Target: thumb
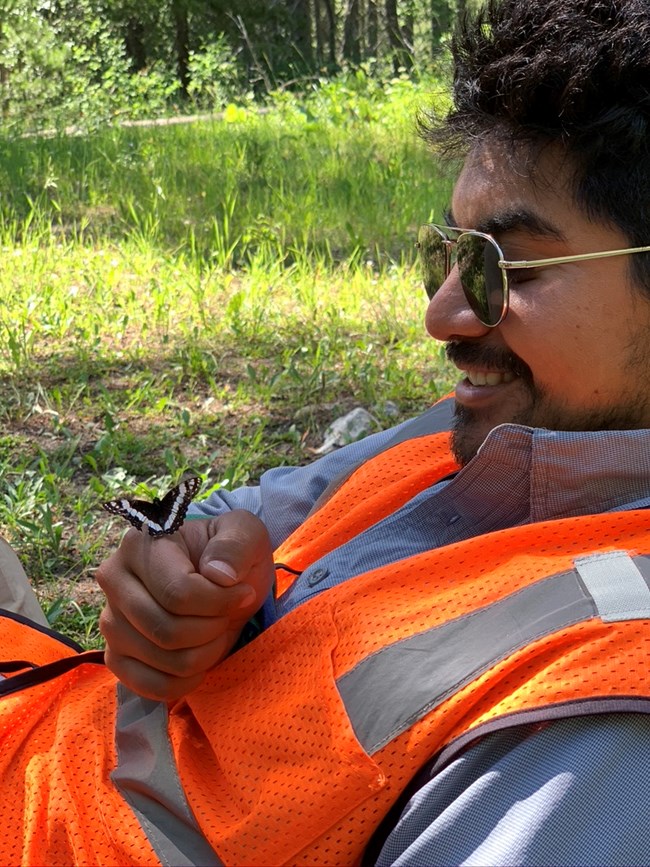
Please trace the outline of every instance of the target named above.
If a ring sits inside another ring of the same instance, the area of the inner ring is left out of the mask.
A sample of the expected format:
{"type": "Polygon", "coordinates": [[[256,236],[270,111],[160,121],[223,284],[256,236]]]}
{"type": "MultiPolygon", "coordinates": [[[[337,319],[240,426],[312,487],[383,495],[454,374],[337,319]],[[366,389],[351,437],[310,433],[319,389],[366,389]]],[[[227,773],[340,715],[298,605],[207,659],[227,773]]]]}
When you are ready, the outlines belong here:
{"type": "Polygon", "coordinates": [[[226,555],[221,552],[215,553],[214,558],[211,552],[205,552],[210,559],[205,560],[201,558],[200,572],[204,577],[208,578],[218,585],[224,587],[230,587],[239,582],[239,576],[237,571],[230,563],[220,558],[226,555]]]}
{"type": "Polygon", "coordinates": [[[208,540],[202,552],[199,563],[199,570],[202,575],[222,587],[231,587],[236,584],[244,582],[250,584],[257,590],[267,590],[260,585],[265,584],[267,576],[273,572],[271,543],[265,525],[252,513],[242,510],[237,510],[217,517],[211,523],[208,540]]]}

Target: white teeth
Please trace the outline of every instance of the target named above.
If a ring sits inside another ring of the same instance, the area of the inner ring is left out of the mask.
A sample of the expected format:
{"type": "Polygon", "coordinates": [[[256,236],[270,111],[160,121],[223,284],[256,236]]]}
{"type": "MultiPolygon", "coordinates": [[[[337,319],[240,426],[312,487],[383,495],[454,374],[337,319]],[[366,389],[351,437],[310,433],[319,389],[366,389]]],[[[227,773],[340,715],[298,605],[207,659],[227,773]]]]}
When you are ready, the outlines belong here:
{"type": "Polygon", "coordinates": [[[468,371],[467,371],[466,375],[471,384],[475,386],[494,386],[513,381],[516,375],[509,371],[501,372],[468,371]]]}

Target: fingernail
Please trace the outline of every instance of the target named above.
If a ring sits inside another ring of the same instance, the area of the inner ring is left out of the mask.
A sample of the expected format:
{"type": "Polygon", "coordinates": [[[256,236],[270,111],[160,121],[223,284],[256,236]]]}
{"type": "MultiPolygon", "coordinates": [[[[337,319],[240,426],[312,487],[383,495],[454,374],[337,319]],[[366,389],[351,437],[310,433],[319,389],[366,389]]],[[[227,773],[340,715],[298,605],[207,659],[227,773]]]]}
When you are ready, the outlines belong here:
{"type": "Polygon", "coordinates": [[[207,565],[213,569],[220,572],[234,583],[237,581],[237,574],[233,568],[227,563],[217,560],[212,560],[207,565]]]}

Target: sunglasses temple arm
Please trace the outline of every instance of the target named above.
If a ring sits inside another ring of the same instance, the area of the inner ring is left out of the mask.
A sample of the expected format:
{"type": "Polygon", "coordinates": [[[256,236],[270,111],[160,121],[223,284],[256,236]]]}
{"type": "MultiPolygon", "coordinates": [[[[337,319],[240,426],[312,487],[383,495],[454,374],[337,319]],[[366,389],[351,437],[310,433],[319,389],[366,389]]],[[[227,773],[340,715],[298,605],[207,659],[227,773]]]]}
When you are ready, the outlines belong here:
{"type": "Polygon", "coordinates": [[[551,265],[591,260],[650,251],[650,247],[640,247],[609,251],[603,251],[586,254],[578,254],[570,256],[558,257],[535,260],[525,260],[521,261],[507,260],[501,260],[498,264],[503,270],[533,268],[551,265]]]}

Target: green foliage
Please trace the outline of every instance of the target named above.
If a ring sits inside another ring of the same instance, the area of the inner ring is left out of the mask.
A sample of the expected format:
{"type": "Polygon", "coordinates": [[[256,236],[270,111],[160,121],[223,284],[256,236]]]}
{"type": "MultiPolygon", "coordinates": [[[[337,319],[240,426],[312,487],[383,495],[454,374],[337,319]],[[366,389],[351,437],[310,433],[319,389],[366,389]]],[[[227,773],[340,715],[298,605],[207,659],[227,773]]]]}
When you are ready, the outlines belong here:
{"type": "Polygon", "coordinates": [[[154,64],[141,74],[133,74],[122,37],[107,13],[106,5],[97,0],[15,0],[0,32],[1,100],[4,128],[9,133],[57,129],[73,126],[80,131],[87,131],[120,118],[150,117],[167,111],[179,86],[171,69],[160,63],[154,64]]]}
{"type": "MultiPolygon", "coordinates": [[[[330,78],[342,72],[356,93],[355,108],[362,118],[374,100],[367,81],[373,81],[378,89],[390,85],[391,76],[398,73],[383,22],[378,42],[366,34],[362,55],[352,62],[342,47],[342,23],[353,10],[340,0],[332,2],[337,13],[329,22],[329,47],[325,53],[325,23],[316,28],[313,4],[303,0],[261,4],[253,0],[204,4],[194,0],[171,0],[163,3],[129,0],[0,0],[0,116],[4,135],[70,130],[85,133],[119,122],[178,115],[190,111],[220,111],[230,103],[263,105],[275,91],[328,91],[330,78]],[[366,89],[367,105],[358,100],[360,87],[366,89]],[[366,82],[360,86],[353,81],[355,69],[366,82]]],[[[408,75],[414,79],[442,66],[455,0],[401,3],[405,29],[404,45],[408,47],[408,75]]]]}
{"type": "MultiPolygon", "coordinates": [[[[414,133],[414,115],[417,107],[435,102],[443,112],[448,99],[445,86],[436,78],[415,83],[402,76],[380,83],[364,69],[342,73],[335,81],[316,82],[304,99],[286,91],[276,93],[265,114],[243,105],[228,107],[223,121],[149,128],[132,127],[97,131],[92,137],[58,137],[0,144],[0,176],[7,193],[0,202],[0,228],[9,244],[13,238],[48,236],[51,223],[62,238],[128,237],[132,242],[176,248],[220,267],[268,263],[339,262],[354,257],[377,262],[411,253],[407,238],[423,218],[443,210],[451,185],[451,172],[434,162],[414,133]],[[433,190],[424,181],[433,173],[446,180],[433,190]]],[[[28,331],[13,330],[15,354],[30,337],[28,331]]]]}
{"type": "Polygon", "coordinates": [[[188,94],[194,105],[199,109],[212,111],[223,108],[229,103],[246,95],[246,85],[241,69],[234,60],[232,49],[224,35],[220,34],[214,41],[206,41],[197,49],[189,52],[189,77],[188,94]]]}

